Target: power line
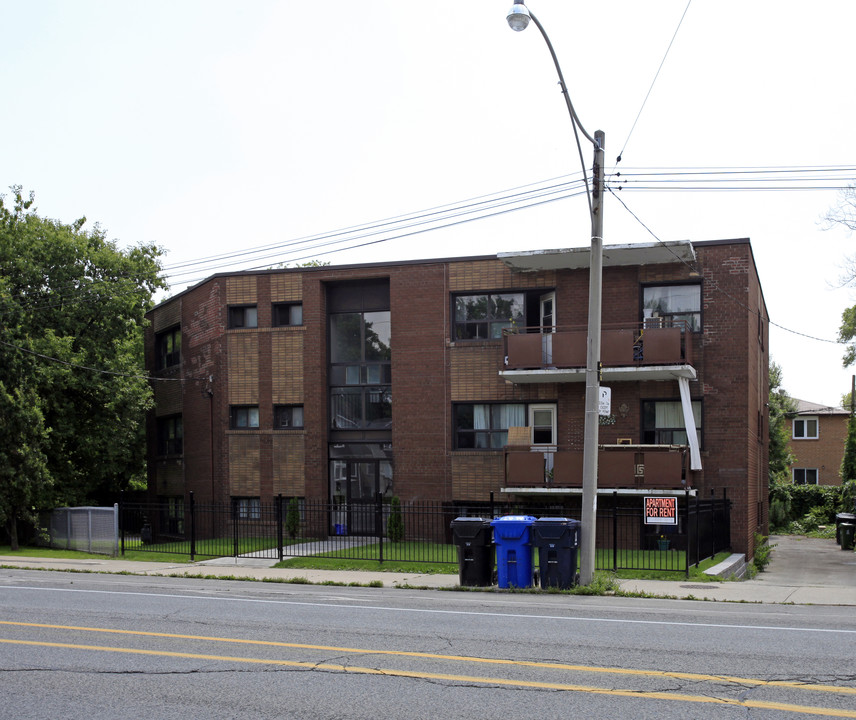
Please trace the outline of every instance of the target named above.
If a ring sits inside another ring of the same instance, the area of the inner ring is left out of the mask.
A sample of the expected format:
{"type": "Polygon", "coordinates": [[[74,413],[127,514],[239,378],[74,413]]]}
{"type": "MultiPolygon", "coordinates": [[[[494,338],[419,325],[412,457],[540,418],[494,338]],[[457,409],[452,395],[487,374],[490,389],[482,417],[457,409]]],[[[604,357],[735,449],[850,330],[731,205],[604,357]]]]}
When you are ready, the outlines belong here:
{"type": "Polygon", "coordinates": [[[101,374],[150,381],[173,381],[182,382],[186,380],[194,380],[199,381],[202,379],[192,378],[163,378],[146,375],[106,370],[74,363],[40,353],[36,352],[32,350],[0,340],[0,345],[52,362],[73,368],[94,372],[101,374]]]}
{"type": "MultiPolygon", "coordinates": [[[[764,317],[759,311],[754,310],[748,306],[741,300],[735,297],[717,285],[712,283],[710,287],[724,295],[748,312],[762,319],[766,319],[769,324],[787,332],[809,339],[830,344],[845,345],[846,343],[839,340],[831,340],[814,336],[788,328],[780,324],[773,321],[768,317],[764,317]]],[[[695,267],[676,254],[628,207],[624,201],[608,188],[613,195],[629,214],[660,244],[671,251],[677,261],[682,263],[692,270],[697,271],[695,267]]]]}
{"type": "Polygon", "coordinates": [[[664,65],[670,51],[690,7],[692,0],[688,0],[687,4],[675,30],[664,55],[644,99],[620,152],[616,159],[616,163],[620,163],[630,139],[650,96],[654,86],[664,65]]]}

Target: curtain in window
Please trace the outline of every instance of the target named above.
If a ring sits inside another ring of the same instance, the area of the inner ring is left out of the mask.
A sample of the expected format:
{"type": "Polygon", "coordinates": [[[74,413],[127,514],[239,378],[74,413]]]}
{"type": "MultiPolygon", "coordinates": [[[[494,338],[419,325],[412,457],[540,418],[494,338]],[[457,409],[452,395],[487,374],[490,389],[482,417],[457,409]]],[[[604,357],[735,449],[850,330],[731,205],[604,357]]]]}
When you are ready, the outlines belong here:
{"type": "Polygon", "coordinates": [[[655,426],[657,429],[672,428],[680,428],[684,427],[684,422],[681,404],[677,402],[658,402],[655,408],[655,426]]]}
{"type": "MultiPolygon", "coordinates": [[[[681,403],[679,402],[658,402],[655,406],[655,427],[658,429],[670,428],[672,429],[685,427],[681,403]]],[[[701,428],[701,407],[699,402],[695,401],[692,404],[693,416],[696,424],[696,428],[701,428]]]]}
{"type": "Polygon", "coordinates": [[[499,412],[499,424],[495,427],[506,430],[510,427],[522,427],[526,426],[526,422],[525,405],[512,404],[498,406],[499,412]]]}

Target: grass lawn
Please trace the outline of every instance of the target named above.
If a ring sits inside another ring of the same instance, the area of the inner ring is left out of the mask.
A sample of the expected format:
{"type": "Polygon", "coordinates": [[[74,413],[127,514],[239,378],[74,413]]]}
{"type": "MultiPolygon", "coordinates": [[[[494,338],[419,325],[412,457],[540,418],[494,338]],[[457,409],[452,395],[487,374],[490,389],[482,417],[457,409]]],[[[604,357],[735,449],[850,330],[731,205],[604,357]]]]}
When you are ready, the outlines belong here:
{"type": "MultiPolygon", "coordinates": [[[[372,558],[366,560],[330,557],[322,555],[294,558],[278,563],[273,567],[337,570],[353,570],[458,575],[457,546],[415,543],[384,543],[384,563],[372,558]],[[447,562],[418,562],[408,558],[425,556],[430,551],[429,557],[444,558],[447,562]]],[[[14,553],[7,544],[0,547],[0,555],[57,559],[103,559],[110,556],[82,552],[38,547],[23,547],[14,553]]],[[[166,552],[126,551],[123,559],[133,561],[180,563],[189,563],[189,543],[169,543],[169,549],[176,550],[186,548],[186,552],[166,552]]],[[[684,557],[669,559],[670,565],[678,561],[679,570],[664,571],[635,569],[618,571],[614,576],[621,579],[641,579],[668,580],[683,576],[684,557]]],[[[700,563],[699,567],[690,566],[690,579],[697,582],[714,581],[719,579],[703,575],[703,571],[728,557],[729,553],[721,553],[700,563]]],[[[598,550],[596,563],[599,570],[610,571],[612,560],[612,550],[598,550]]],[[[238,546],[243,554],[270,547],[260,547],[256,540],[248,538],[238,546]]],[[[197,541],[196,561],[224,556],[219,554],[204,555],[204,541],[197,541]]],[[[368,548],[360,548],[361,552],[368,550],[377,557],[378,549],[376,545],[368,548]]],[[[659,551],[637,551],[640,555],[644,553],[659,553],[659,551]]],[[[532,566],[538,568],[537,554],[532,566]]],[[[640,564],[643,558],[637,557],[634,564],[640,564]]],[[[623,555],[623,561],[634,560],[623,555]]],[[[217,547],[224,548],[221,539],[217,547]]],[[[676,551],[666,551],[662,554],[670,553],[674,555],[676,551]]]]}
{"type": "Polygon", "coordinates": [[[360,570],[433,574],[458,574],[457,546],[451,545],[429,543],[407,542],[395,543],[383,542],[383,563],[379,559],[380,547],[378,543],[361,546],[353,550],[363,556],[369,556],[369,559],[356,559],[337,557],[342,552],[336,552],[293,558],[277,563],[276,568],[292,568],[338,570],[360,570]],[[437,562],[416,561],[412,558],[429,557],[437,562]]]}

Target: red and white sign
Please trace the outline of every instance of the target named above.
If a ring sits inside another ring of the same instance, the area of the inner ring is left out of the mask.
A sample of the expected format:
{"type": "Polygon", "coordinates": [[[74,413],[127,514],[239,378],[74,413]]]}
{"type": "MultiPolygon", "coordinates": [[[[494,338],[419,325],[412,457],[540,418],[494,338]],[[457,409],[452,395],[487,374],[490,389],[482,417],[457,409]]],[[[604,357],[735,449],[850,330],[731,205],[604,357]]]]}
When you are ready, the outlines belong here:
{"type": "Polygon", "coordinates": [[[675,496],[651,496],[644,498],[644,521],[646,525],[656,524],[657,525],[678,525],[678,498],[675,496]]]}

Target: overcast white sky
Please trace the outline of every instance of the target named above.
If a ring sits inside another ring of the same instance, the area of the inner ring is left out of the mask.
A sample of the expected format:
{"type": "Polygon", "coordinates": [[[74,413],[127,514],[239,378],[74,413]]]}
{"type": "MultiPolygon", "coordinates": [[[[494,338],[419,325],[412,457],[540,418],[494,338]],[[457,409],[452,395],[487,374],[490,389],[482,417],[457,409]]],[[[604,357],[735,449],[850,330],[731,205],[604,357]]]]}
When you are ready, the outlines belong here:
{"type": "MultiPolygon", "coordinates": [[[[35,192],[39,214],[69,222],[84,215],[123,245],[152,241],[165,248],[167,268],[195,259],[292,241],[494,194],[501,196],[579,178],[580,162],[551,59],[536,27],[514,34],[504,20],[512,0],[360,0],[313,0],[306,2],[191,0],[0,0],[0,190],[17,183],[35,192]]],[[[832,186],[854,181],[853,34],[856,6],[852,0],[693,0],[632,135],[630,131],[688,3],[684,0],[530,0],[556,49],[576,110],[588,132],[605,131],[607,168],[631,180],[635,168],[848,167],[817,184],[832,186]]],[[[820,218],[837,200],[836,190],[680,192],[634,191],[630,181],[619,196],[658,239],[665,241],[750,237],[772,321],[771,353],[784,370],[784,387],[796,398],[837,405],[855,370],[841,368],[842,347],[834,344],[844,307],[856,303],[854,290],[835,289],[845,256],[853,252],[853,239],[843,229],[821,230],[820,218]]],[[[271,250],[270,256],[173,270],[174,291],[212,272],[316,258],[335,264],[455,256],[588,245],[590,226],[584,197],[578,196],[422,234],[400,229],[345,244],[355,245],[396,235],[406,236],[332,254],[293,246],[271,250]]],[[[605,244],[654,242],[653,236],[609,194],[605,206],[605,244]]]]}

